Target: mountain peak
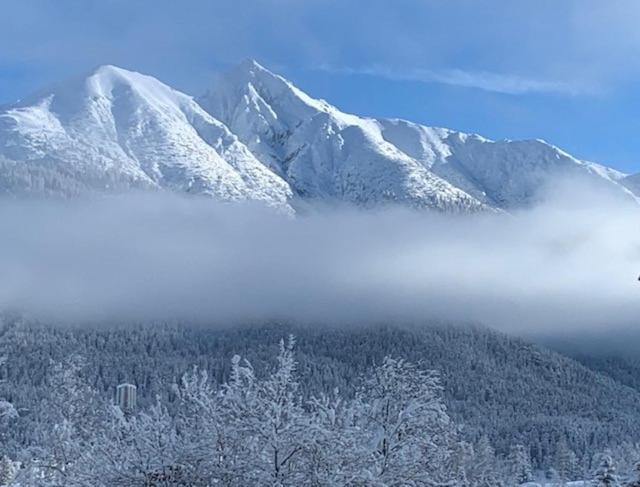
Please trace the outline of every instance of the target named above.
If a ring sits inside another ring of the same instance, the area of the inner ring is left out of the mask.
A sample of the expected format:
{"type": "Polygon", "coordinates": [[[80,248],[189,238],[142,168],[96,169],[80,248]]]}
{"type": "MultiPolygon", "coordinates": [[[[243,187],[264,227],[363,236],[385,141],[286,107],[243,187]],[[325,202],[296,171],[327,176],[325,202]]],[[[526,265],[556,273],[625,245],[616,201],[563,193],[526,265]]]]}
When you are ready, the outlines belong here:
{"type": "Polygon", "coordinates": [[[135,71],[109,64],[104,64],[96,67],[83,75],[59,84],[43,94],[47,97],[52,95],[54,109],[63,111],[78,104],[94,103],[98,100],[108,100],[107,103],[112,103],[117,100],[120,107],[126,99],[133,106],[146,106],[167,112],[174,112],[182,107],[193,103],[191,97],[175,89],[152,76],[135,71]]]}
{"type": "Polygon", "coordinates": [[[125,86],[136,91],[157,91],[174,92],[174,90],[157,79],[151,76],[128,70],[114,65],[106,64],[94,68],[82,81],[86,89],[94,95],[99,95],[108,96],[115,89],[119,87],[125,86]]]}
{"type": "Polygon", "coordinates": [[[236,87],[245,87],[250,84],[256,85],[290,83],[285,79],[269,70],[254,59],[248,58],[242,61],[223,73],[219,77],[218,87],[222,84],[232,85],[236,87]]]}
{"type": "Polygon", "coordinates": [[[133,93],[148,99],[163,99],[167,100],[188,99],[188,95],[183,95],[154,77],[125,69],[114,65],[108,64],[97,66],[81,75],[57,83],[49,87],[39,91],[9,106],[18,107],[36,105],[45,101],[51,104],[54,109],[65,113],[66,109],[76,109],[81,105],[91,100],[100,99],[112,99],[117,91],[133,93]]]}
{"type": "Polygon", "coordinates": [[[134,71],[130,71],[115,65],[109,64],[105,64],[103,65],[99,65],[93,68],[88,76],[88,77],[95,76],[106,76],[121,75],[119,76],[135,73],[134,71]]]}
{"type": "Polygon", "coordinates": [[[246,59],[230,70],[220,75],[211,88],[198,101],[212,115],[228,125],[232,125],[241,132],[253,132],[265,136],[265,130],[271,132],[273,128],[278,132],[285,132],[302,120],[307,119],[320,111],[327,111],[323,103],[308,96],[283,77],[273,73],[252,59],[246,59]]]}
{"type": "Polygon", "coordinates": [[[261,64],[253,58],[246,58],[239,63],[236,67],[238,70],[246,72],[267,72],[273,74],[261,64]]]}
{"type": "MultiPolygon", "coordinates": [[[[209,195],[222,200],[256,200],[287,209],[288,184],[265,168],[223,124],[208,114],[189,96],[176,90],[152,77],[111,65],[97,67],[83,75],[59,84],[15,105],[0,110],[0,156],[15,161],[29,161],[22,170],[28,174],[26,188],[30,191],[30,172],[41,175],[45,171],[46,180],[42,185],[49,191],[65,195],[74,191],[127,188],[162,189],[209,195]],[[54,169],[50,169],[51,161],[56,161],[54,169]]],[[[0,193],[4,178],[14,177],[3,173],[0,163],[0,193]]]]}
{"type": "Polygon", "coordinates": [[[220,76],[217,81],[207,93],[198,99],[204,108],[228,125],[233,125],[232,118],[237,117],[245,118],[246,111],[258,113],[260,118],[264,118],[269,125],[277,125],[281,131],[288,131],[319,113],[329,114],[334,120],[343,125],[357,123],[357,117],[342,112],[322,99],[313,98],[285,78],[271,71],[253,59],[245,59],[233,68],[220,76]]]}

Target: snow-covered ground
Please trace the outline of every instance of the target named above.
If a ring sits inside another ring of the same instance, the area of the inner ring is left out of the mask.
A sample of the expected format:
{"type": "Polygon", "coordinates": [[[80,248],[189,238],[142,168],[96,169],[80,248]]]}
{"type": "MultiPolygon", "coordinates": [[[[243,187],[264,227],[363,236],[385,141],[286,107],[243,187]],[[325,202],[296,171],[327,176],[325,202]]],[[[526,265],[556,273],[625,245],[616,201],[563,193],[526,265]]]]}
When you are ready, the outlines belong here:
{"type": "Polygon", "coordinates": [[[587,481],[579,480],[581,481],[571,481],[563,483],[553,482],[528,482],[523,484],[519,487],[586,487],[591,485],[591,482],[587,481]]]}

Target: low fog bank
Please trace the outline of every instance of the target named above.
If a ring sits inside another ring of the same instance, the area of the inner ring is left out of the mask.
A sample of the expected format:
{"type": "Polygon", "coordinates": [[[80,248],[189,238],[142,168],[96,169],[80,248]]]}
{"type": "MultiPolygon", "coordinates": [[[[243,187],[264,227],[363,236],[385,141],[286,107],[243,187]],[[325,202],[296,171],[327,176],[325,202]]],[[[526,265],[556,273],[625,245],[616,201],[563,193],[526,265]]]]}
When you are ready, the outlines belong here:
{"type": "Polygon", "coordinates": [[[257,206],[222,204],[203,199],[187,199],[172,195],[134,195],[64,202],[0,200],[0,309],[23,310],[42,321],[64,322],[182,321],[215,325],[273,320],[331,324],[381,322],[418,323],[433,320],[480,322],[509,332],[567,334],[582,330],[608,330],[633,326],[640,315],[640,231],[638,206],[566,187],[546,203],[514,215],[447,216],[395,208],[368,212],[351,209],[328,209],[292,219],[257,206]]]}
{"type": "MultiPolygon", "coordinates": [[[[545,347],[573,357],[586,357],[598,359],[610,359],[615,358],[616,362],[630,360],[634,363],[638,363],[638,353],[640,349],[640,327],[637,321],[635,325],[615,327],[615,323],[611,328],[605,326],[600,328],[596,327],[584,329],[554,330],[543,330],[523,337],[530,338],[545,347]]],[[[636,373],[631,370],[632,375],[636,373]]]]}

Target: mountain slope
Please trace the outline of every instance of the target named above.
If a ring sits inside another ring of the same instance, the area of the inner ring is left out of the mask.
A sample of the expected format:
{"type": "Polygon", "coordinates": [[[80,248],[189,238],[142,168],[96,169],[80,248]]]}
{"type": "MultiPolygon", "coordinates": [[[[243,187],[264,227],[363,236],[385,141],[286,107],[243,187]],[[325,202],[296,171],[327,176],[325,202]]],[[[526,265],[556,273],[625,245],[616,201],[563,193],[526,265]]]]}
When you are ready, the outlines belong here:
{"type": "Polygon", "coordinates": [[[283,78],[272,73],[253,61],[246,61],[221,78],[215,86],[197,101],[211,114],[225,123],[252,151],[265,164],[288,181],[300,199],[335,200],[366,205],[387,202],[401,202],[412,206],[454,210],[479,210],[484,206],[474,198],[440,178],[423,165],[384,139],[377,121],[343,113],[325,102],[311,98],[283,78]]]}
{"type": "Polygon", "coordinates": [[[565,178],[570,181],[583,180],[599,189],[616,193],[623,197],[632,198],[631,194],[620,182],[625,175],[614,170],[597,164],[581,161],[560,149],[541,140],[509,140],[493,141],[474,134],[466,134],[450,130],[427,127],[402,120],[380,120],[385,138],[409,155],[422,163],[436,174],[465,191],[489,206],[506,209],[518,208],[533,203],[549,185],[565,178]]]}
{"type": "Polygon", "coordinates": [[[401,120],[373,120],[346,114],[322,100],[313,99],[283,78],[270,72],[254,61],[245,61],[225,75],[199,101],[205,109],[228,125],[258,158],[289,182],[300,197],[341,199],[354,202],[392,200],[423,206],[478,208],[480,203],[490,207],[508,210],[532,204],[547,185],[565,177],[572,179],[581,178],[597,187],[631,198],[631,194],[620,182],[624,175],[614,170],[579,160],[542,140],[508,141],[492,141],[482,137],[439,128],[432,128],[401,120]]]}
{"type": "Polygon", "coordinates": [[[640,174],[634,174],[625,177],[621,180],[622,184],[623,184],[636,195],[640,196],[640,174]]]}
{"type": "Polygon", "coordinates": [[[111,66],[102,66],[86,77],[63,84],[0,110],[0,188],[7,192],[40,192],[56,194],[75,193],[84,190],[108,191],[135,188],[153,188],[207,195],[226,200],[256,199],[275,205],[285,205],[290,193],[287,183],[262,165],[240,141],[221,123],[202,110],[192,98],[172,89],[153,78],[111,66]]]}

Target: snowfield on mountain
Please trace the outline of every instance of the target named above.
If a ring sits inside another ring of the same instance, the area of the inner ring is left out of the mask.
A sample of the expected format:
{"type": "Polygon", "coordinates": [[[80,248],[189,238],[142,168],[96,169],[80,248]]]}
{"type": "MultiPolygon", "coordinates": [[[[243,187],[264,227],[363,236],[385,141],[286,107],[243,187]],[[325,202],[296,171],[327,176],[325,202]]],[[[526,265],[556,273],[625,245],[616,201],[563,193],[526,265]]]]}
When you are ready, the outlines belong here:
{"type": "Polygon", "coordinates": [[[148,76],[111,66],[101,66],[86,76],[68,81],[0,109],[0,193],[73,196],[86,192],[118,192],[130,189],[164,190],[203,195],[225,201],[255,200],[290,211],[305,203],[345,203],[368,207],[390,203],[455,212],[517,209],[534,203],[545,186],[561,177],[581,178],[595,186],[630,199],[639,190],[638,179],[594,163],[582,161],[541,140],[497,141],[441,128],[432,128],[402,120],[364,118],[343,112],[324,101],[310,97],[281,76],[276,75],[254,61],[245,61],[220,77],[204,95],[195,99],[148,76]]]}

